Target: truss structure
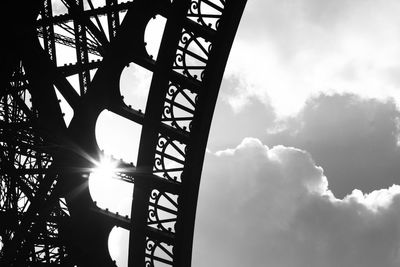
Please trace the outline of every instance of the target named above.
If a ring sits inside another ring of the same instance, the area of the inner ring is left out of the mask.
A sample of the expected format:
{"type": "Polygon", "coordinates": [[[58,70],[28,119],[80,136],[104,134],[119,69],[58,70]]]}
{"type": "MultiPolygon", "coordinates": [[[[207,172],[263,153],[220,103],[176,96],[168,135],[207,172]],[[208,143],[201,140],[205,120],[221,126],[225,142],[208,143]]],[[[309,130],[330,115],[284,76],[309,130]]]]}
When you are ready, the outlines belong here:
{"type": "Polygon", "coordinates": [[[130,232],[128,266],[190,266],[196,206],[202,166],[211,121],[222,77],[233,40],[246,0],[136,0],[129,2],[114,0],[38,0],[26,1],[18,0],[1,3],[4,12],[17,12],[13,22],[3,16],[5,47],[1,56],[0,89],[0,266],[116,266],[108,251],[108,237],[112,228],[119,225],[130,232]],[[95,125],[99,114],[106,109],[142,127],[137,165],[119,162],[117,177],[125,183],[134,183],[131,217],[124,217],[100,208],[93,201],[88,190],[88,176],[95,163],[102,155],[95,138],[95,125]],[[132,62],[153,73],[145,110],[140,110],[124,102],[119,83],[121,71],[132,62]],[[147,53],[144,35],[149,20],[157,14],[167,20],[156,60],[147,53]],[[72,120],[66,124],[58,99],[58,91],[73,110],[72,120]],[[68,56],[74,60],[65,65],[63,61],[66,51],[73,52],[68,56]],[[71,77],[76,78],[77,84],[71,83],[71,77]]]}

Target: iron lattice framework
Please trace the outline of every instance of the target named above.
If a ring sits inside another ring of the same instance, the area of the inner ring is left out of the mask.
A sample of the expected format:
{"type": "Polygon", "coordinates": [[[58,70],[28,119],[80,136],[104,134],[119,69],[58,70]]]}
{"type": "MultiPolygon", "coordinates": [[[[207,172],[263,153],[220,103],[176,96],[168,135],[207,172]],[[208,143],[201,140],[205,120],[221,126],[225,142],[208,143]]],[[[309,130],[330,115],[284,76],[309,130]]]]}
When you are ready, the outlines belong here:
{"type": "Polygon", "coordinates": [[[23,0],[1,3],[4,12],[19,12],[14,21],[2,16],[4,50],[1,57],[0,88],[0,266],[116,266],[109,255],[107,243],[110,230],[117,225],[130,231],[128,266],[190,266],[195,214],[200,177],[208,134],[221,80],[230,49],[246,0],[135,0],[131,2],[104,0],[100,5],[89,0],[23,0]],[[88,174],[93,167],[93,159],[99,159],[101,153],[95,139],[95,127],[98,116],[105,109],[142,126],[137,166],[120,162],[117,175],[124,182],[134,184],[131,218],[100,209],[92,200],[88,188],[88,174]],[[119,84],[121,72],[131,62],[153,72],[145,112],[124,103],[119,84]],[[156,61],[147,53],[144,34],[148,21],[157,14],[167,19],[156,61]],[[73,110],[73,118],[67,128],[56,94],[57,89],[73,110]],[[62,65],[60,59],[66,48],[73,49],[76,60],[72,64],[62,65]],[[67,77],[77,76],[79,84],[75,88],[67,77]]]}

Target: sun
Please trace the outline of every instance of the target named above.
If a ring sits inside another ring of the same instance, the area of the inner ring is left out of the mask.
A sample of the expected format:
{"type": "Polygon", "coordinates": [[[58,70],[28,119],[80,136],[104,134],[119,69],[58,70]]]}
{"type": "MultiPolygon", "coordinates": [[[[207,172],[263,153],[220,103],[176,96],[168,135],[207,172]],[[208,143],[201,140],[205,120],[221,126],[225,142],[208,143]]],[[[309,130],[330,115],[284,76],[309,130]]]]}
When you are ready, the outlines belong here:
{"type": "Polygon", "coordinates": [[[133,183],[128,183],[120,179],[119,174],[122,170],[118,167],[119,161],[109,156],[102,156],[99,161],[97,161],[89,176],[88,186],[91,197],[97,207],[104,210],[106,209],[111,212],[118,213],[123,216],[130,216],[133,190],[134,186],[133,183]]]}
{"type": "Polygon", "coordinates": [[[111,157],[107,156],[102,156],[100,160],[100,161],[95,163],[96,166],[92,172],[91,175],[94,179],[102,180],[114,178],[115,175],[117,171],[117,162],[111,159],[111,157]]]}

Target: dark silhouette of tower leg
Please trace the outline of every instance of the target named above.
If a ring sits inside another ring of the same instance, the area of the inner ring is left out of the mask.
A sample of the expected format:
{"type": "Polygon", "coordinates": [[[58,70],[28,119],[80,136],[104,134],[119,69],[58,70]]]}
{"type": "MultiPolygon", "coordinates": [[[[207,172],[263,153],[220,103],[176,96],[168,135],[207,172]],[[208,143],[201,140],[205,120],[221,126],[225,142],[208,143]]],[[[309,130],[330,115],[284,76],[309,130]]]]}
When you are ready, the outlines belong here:
{"type": "Polygon", "coordinates": [[[18,20],[5,30],[7,38],[6,49],[2,54],[0,101],[0,266],[115,266],[108,252],[108,236],[114,226],[122,227],[130,231],[129,248],[129,266],[190,266],[197,197],[209,129],[224,69],[236,30],[245,5],[246,0],[137,0],[125,3],[115,0],[104,0],[104,6],[96,6],[89,0],[32,1],[14,1],[2,4],[6,10],[19,10],[18,20]],[[88,187],[88,175],[102,155],[95,138],[95,127],[98,116],[105,109],[142,126],[137,165],[119,162],[117,177],[125,182],[134,184],[131,218],[125,217],[98,208],[91,198],[88,187]],[[145,111],[139,110],[124,103],[119,84],[121,72],[131,62],[153,72],[145,111]],[[167,20],[156,60],[147,53],[144,35],[149,19],[159,14],[167,20]],[[67,127],[57,98],[57,89],[75,112],[71,121],[67,127]],[[74,49],[75,63],[60,65],[63,49],[74,49]],[[78,85],[73,86],[68,77],[78,77],[78,85]],[[54,15],[60,9],[66,12],[54,15]]]}

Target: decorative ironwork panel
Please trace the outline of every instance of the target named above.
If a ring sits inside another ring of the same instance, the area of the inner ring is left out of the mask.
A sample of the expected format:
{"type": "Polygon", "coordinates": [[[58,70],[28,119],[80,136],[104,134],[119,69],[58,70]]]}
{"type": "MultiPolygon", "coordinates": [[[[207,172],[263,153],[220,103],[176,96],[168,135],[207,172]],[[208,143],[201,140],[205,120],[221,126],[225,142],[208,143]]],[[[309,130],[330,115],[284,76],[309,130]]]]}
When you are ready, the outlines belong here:
{"type": "Polygon", "coordinates": [[[181,131],[190,132],[191,128],[191,123],[193,119],[196,105],[197,98],[197,94],[189,89],[186,88],[178,83],[170,82],[165,99],[164,108],[161,120],[162,122],[175,128],[181,131]]]}
{"type": "Polygon", "coordinates": [[[175,226],[177,220],[178,202],[178,195],[173,194],[164,192],[160,192],[159,190],[153,190],[150,195],[149,208],[148,225],[152,227],[166,232],[173,233],[176,231],[175,226]]]}
{"type": "Polygon", "coordinates": [[[167,266],[173,266],[173,257],[174,259],[173,250],[173,246],[169,244],[154,240],[150,238],[149,237],[146,241],[146,256],[145,265],[146,267],[167,266]]]}
{"type": "Polygon", "coordinates": [[[181,175],[184,167],[185,161],[185,145],[176,140],[160,135],[158,140],[156,153],[155,158],[154,173],[172,181],[179,182],[183,181],[181,175]]]}
{"type": "Polygon", "coordinates": [[[190,78],[202,81],[208,58],[212,45],[213,44],[202,37],[187,29],[183,29],[180,39],[173,68],[176,71],[190,78]]]}
{"type": "Polygon", "coordinates": [[[212,29],[217,30],[218,28],[219,22],[223,12],[226,4],[225,0],[212,1],[206,0],[192,0],[188,12],[188,18],[196,22],[205,27],[208,27],[212,29]]]}

